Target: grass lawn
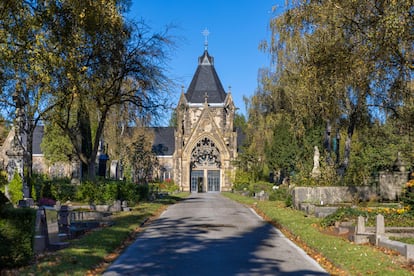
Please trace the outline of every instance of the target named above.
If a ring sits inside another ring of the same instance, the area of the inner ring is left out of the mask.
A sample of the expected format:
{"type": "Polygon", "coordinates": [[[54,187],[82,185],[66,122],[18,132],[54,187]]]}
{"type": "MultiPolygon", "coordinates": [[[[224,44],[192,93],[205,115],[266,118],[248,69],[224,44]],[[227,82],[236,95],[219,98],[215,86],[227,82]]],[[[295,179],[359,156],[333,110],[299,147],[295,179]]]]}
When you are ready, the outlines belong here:
{"type": "Polygon", "coordinates": [[[391,240],[399,241],[405,243],[410,244],[414,244],[414,238],[410,237],[390,237],[391,240]]]}
{"type": "Polygon", "coordinates": [[[276,226],[317,261],[330,273],[334,275],[413,275],[413,270],[409,271],[408,264],[402,262],[402,259],[394,254],[387,254],[372,246],[354,244],[343,238],[323,233],[319,225],[321,219],[304,215],[302,212],[284,207],[283,203],[272,201],[257,201],[254,199],[231,193],[224,193],[222,194],[232,199],[248,205],[255,206],[256,211],[276,226]]]}
{"type": "Polygon", "coordinates": [[[124,212],[118,213],[113,217],[114,225],[94,231],[88,233],[78,239],[71,240],[68,248],[54,252],[48,253],[44,256],[40,257],[33,265],[13,271],[5,272],[5,275],[93,275],[100,274],[107,266],[111,262],[115,259],[125,246],[129,245],[134,240],[140,229],[140,225],[147,219],[158,214],[170,204],[174,203],[181,198],[186,197],[189,193],[181,193],[172,197],[168,197],[152,202],[141,203],[137,206],[133,208],[131,212],[124,212]]]}

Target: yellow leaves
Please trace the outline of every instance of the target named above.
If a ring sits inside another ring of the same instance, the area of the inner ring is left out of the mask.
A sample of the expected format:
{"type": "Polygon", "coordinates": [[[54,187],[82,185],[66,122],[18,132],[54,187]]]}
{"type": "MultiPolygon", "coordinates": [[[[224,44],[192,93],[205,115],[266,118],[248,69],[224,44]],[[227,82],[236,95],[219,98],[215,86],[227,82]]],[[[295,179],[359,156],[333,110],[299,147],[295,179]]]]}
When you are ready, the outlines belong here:
{"type": "Polygon", "coordinates": [[[409,181],[405,184],[405,187],[408,188],[414,187],[414,179],[413,179],[409,181]]]}
{"type": "Polygon", "coordinates": [[[88,67],[87,66],[83,66],[80,68],[80,72],[83,73],[87,71],[88,67]]]}
{"type": "Polygon", "coordinates": [[[409,211],[411,207],[407,206],[406,207],[398,208],[381,207],[375,208],[371,207],[361,208],[361,210],[365,211],[371,214],[378,214],[389,215],[398,214],[400,215],[405,213],[409,211]]]}

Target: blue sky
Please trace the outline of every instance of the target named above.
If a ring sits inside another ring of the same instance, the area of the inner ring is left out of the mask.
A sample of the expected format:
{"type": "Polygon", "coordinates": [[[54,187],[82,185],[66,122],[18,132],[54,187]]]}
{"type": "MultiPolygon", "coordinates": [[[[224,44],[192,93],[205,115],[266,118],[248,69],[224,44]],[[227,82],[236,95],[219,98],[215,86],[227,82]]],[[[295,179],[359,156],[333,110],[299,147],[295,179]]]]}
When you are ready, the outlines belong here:
{"type": "MultiPolygon", "coordinates": [[[[231,85],[231,92],[236,105],[242,113],[246,114],[243,96],[251,97],[257,87],[258,69],[271,66],[268,54],[259,51],[258,46],[261,40],[269,40],[270,36],[269,24],[271,17],[275,15],[272,11],[272,7],[276,5],[283,7],[284,0],[209,0],[205,1],[195,0],[132,0],[132,5],[128,16],[136,20],[143,19],[150,27],[153,32],[163,31],[164,27],[171,24],[176,27],[169,33],[177,38],[176,47],[170,61],[169,75],[177,84],[175,96],[178,102],[182,84],[186,91],[197,68],[198,58],[204,52],[204,37],[201,32],[206,28],[211,32],[208,38],[208,51],[215,59],[215,68],[226,91],[231,85]]],[[[276,14],[282,10],[277,8],[276,14]]]]}

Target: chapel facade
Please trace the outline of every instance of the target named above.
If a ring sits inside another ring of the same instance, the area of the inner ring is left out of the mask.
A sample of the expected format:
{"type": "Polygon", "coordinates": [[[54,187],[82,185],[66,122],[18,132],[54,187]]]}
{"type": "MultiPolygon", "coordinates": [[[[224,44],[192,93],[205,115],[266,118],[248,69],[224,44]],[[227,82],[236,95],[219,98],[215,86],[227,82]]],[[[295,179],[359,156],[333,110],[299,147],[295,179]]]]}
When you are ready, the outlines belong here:
{"type": "Polygon", "coordinates": [[[161,168],[164,172],[171,172],[172,179],[179,185],[182,191],[197,192],[211,192],[230,191],[232,185],[231,180],[235,173],[235,168],[232,162],[237,156],[238,143],[237,134],[233,124],[236,109],[230,91],[225,92],[214,66],[214,59],[205,48],[204,53],[199,57],[196,71],[186,92],[182,91],[176,110],[176,126],[174,130],[174,148],[172,156],[158,155],[161,168]]]}
{"type": "MultiPolygon", "coordinates": [[[[237,132],[233,124],[236,109],[230,91],[226,92],[223,87],[214,66],[214,58],[210,56],[206,47],[203,54],[198,58],[198,65],[187,91],[182,91],[176,109],[176,125],[172,127],[155,127],[147,129],[153,134],[153,151],[157,157],[159,166],[154,173],[153,178],[163,181],[172,180],[179,186],[181,191],[196,192],[218,192],[231,190],[232,180],[235,174],[235,168],[232,161],[237,157],[238,148],[241,144],[242,134],[237,132]]],[[[60,163],[50,164],[46,162],[40,146],[44,132],[44,126],[36,126],[33,142],[33,171],[58,177],[72,176],[79,171],[79,163],[72,164],[60,163]]],[[[122,164],[117,160],[110,160],[107,168],[102,175],[112,179],[123,179],[122,164]]],[[[14,127],[0,149],[0,167],[8,168],[9,157],[6,153],[11,148],[14,135],[14,127]]],[[[100,160],[100,155],[98,152],[97,161],[97,168],[100,160]]]]}

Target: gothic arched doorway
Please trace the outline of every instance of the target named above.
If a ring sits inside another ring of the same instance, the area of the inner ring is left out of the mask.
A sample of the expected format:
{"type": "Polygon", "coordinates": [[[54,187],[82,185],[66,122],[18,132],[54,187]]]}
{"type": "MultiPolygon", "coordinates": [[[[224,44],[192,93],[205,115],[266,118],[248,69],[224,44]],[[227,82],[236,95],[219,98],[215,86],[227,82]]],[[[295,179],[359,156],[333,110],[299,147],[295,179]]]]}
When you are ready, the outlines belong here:
{"type": "Polygon", "coordinates": [[[220,190],[221,161],[220,152],[216,146],[213,141],[208,138],[202,138],[196,145],[193,149],[191,153],[190,183],[190,192],[219,192],[220,190]]]}

